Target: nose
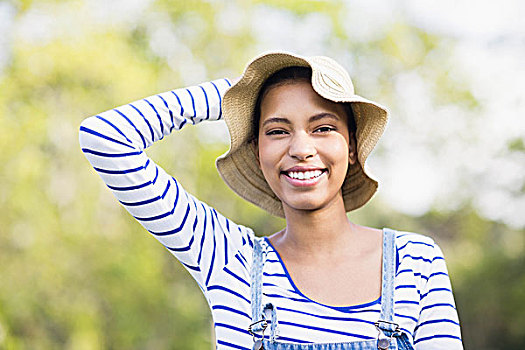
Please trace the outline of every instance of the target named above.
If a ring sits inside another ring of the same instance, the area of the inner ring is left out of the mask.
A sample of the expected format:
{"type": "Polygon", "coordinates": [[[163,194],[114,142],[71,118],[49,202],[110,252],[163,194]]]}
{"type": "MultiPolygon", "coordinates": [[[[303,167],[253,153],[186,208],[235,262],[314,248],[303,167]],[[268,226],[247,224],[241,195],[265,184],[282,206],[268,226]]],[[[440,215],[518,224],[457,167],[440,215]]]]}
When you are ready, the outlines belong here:
{"type": "Polygon", "coordinates": [[[290,157],[300,160],[305,160],[312,157],[316,154],[316,148],[314,143],[310,136],[306,133],[297,133],[292,136],[289,144],[288,153],[290,157]]]}

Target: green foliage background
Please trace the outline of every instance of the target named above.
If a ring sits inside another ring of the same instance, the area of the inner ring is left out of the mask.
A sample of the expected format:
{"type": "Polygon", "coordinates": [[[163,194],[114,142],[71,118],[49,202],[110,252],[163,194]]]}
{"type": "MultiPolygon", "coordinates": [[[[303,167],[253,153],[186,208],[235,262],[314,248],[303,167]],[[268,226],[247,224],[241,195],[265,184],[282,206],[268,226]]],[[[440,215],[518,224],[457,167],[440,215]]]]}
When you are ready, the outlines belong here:
{"type": "MultiPolygon", "coordinates": [[[[83,157],[78,146],[78,127],[83,118],[142,97],[201,81],[188,81],[187,56],[200,67],[204,79],[237,76],[249,58],[259,53],[259,39],[243,25],[235,32],[221,32],[216,15],[228,4],[220,1],[180,1],[162,0],[147,2],[144,12],[158,14],[178,32],[185,54],[166,57],[155,52],[150,45],[152,23],[144,16],[131,22],[97,22],[97,18],[86,14],[86,1],[7,1],[15,11],[14,21],[19,21],[29,10],[71,11],[71,27],[42,40],[14,39],[9,46],[9,59],[0,76],[0,291],[0,349],[209,349],[213,347],[212,326],[207,305],[198,288],[176,260],[152,238],[121,208],[83,157]]],[[[386,226],[432,235],[445,250],[458,306],[466,349],[516,349],[525,347],[525,266],[523,231],[481,217],[469,203],[454,211],[432,210],[420,217],[404,216],[379,198],[351,215],[358,223],[379,227],[386,226]]],[[[416,68],[422,71],[435,90],[436,103],[453,103],[474,110],[479,105],[469,90],[451,77],[444,53],[455,42],[400,21],[388,28],[385,35],[363,42],[351,41],[339,13],[345,2],[260,0],[235,2],[241,16],[260,6],[280,11],[297,20],[315,11],[332,22],[332,32],[323,50],[352,53],[356,66],[373,65],[376,72],[373,80],[356,68],[355,84],[365,96],[394,104],[390,77],[397,73],[416,68]]],[[[281,220],[270,218],[263,212],[238,198],[223,184],[213,166],[214,159],[228,148],[224,138],[209,139],[196,128],[186,130],[154,146],[148,153],[191,192],[237,222],[250,226],[262,234],[269,234],[283,225],[281,220]],[[186,158],[174,158],[175,149],[186,158]]],[[[508,147],[510,152],[524,153],[523,140],[518,140],[508,147]]]]}

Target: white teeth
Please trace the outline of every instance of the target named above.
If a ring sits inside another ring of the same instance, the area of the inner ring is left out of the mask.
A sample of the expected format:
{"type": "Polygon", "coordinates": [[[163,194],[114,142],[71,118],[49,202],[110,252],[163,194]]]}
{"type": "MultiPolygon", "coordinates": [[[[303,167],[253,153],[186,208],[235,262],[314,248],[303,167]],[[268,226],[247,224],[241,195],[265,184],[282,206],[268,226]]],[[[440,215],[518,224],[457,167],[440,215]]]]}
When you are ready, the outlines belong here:
{"type": "Polygon", "coordinates": [[[321,176],[322,172],[321,170],[315,170],[311,171],[299,172],[291,171],[293,172],[288,172],[288,176],[294,179],[305,180],[307,180],[321,176]]]}

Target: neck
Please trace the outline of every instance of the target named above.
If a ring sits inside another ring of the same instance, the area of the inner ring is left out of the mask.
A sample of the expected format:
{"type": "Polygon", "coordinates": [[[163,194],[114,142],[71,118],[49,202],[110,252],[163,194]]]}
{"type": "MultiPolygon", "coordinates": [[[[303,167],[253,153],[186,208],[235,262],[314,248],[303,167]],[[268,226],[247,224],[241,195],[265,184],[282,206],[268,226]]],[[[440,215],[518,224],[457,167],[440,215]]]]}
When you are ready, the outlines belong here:
{"type": "Polygon", "coordinates": [[[347,217],[344,208],[344,203],[341,201],[332,206],[314,211],[298,211],[285,208],[286,228],[281,232],[275,235],[272,241],[277,245],[283,248],[290,249],[299,254],[304,254],[311,258],[315,256],[320,257],[335,254],[343,248],[352,244],[352,241],[355,237],[355,229],[356,225],[350,222],[347,217]]]}

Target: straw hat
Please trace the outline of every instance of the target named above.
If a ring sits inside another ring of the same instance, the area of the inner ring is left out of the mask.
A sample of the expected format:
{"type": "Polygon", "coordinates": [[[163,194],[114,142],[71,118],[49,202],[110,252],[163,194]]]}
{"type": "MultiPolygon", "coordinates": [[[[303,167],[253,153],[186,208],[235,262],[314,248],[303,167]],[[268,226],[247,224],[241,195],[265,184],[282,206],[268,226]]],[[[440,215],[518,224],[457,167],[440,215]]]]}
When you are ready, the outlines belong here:
{"type": "Polygon", "coordinates": [[[222,104],[224,118],[229,130],[231,143],[229,151],[216,159],[216,166],[221,176],[228,186],[241,197],[274,215],[284,217],[282,203],[268,185],[258,165],[256,156],[257,152],[256,145],[252,142],[254,110],[259,92],[266,79],[276,72],[286,67],[297,66],[311,67],[312,71],[312,87],[319,95],[334,102],[346,102],[351,104],[357,128],[356,133],[358,162],[349,167],[342,189],[346,212],[362,207],[376,192],[378,185],[364,165],[367,158],[384,131],[388,117],[388,110],[380,105],[355,94],[352,82],[346,70],[332,59],[323,56],[305,57],[283,52],[271,52],[258,56],[248,64],[240,80],[225,93],[222,104]]]}

